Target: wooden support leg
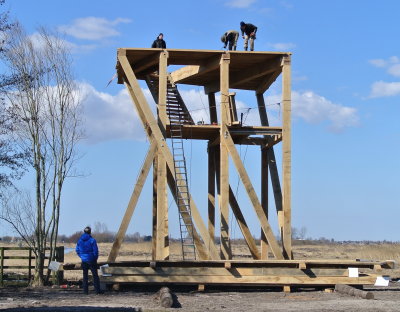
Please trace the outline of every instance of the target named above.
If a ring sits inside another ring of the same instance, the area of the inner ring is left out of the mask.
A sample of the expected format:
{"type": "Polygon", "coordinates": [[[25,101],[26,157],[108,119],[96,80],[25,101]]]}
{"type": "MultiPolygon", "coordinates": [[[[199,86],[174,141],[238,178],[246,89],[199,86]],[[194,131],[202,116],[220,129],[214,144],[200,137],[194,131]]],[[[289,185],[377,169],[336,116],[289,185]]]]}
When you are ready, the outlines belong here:
{"type": "Polygon", "coordinates": [[[220,67],[220,80],[221,102],[221,125],[220,136],[221,138],[219,147],[220,151],[220,199],[219,203],[221,223],[221,259],[231,259],[232,255],[229,233],[229,157],[228,150],[223,140],[225,133],[223,126],[229,124],[229,68],[230,58],[229,54],[221,56],[220,67]]]}
{"type": "Polygon", "coordinates": [[[210,146],[208,148],[208,227],[210,238],[214,239],[215,235],[215,154],[215,148],[210,146]]]}
{"type": "MultiPolygon", "coordinates": [[[[266,149],[261,149],[261,205],[265,214],[268,220],[268,154],[266,149]]],[[[268,259],[268,243],[265,235],[262,229],[261,230],[261,259],[263,260],[268,259]]]]}
{"type": "Polygon", "coordinates": [[[282,236],[284,258],[293,259],[291,239],[291,73],[290,69],[291,65],[290,57],[288,56],[283,59],[283,73],[282,82],[283,88],[282,92],[283,114],[282,146],[282,161],[283,165],[282,169],[283,181],[283,214],[284,218],[282,236]]]}
{"type": "Polygon", "coordinates": [[[156,260],[157,258],[156,253],[157,255],[157,190],[158,160],[158,156],[157,154],[154,158],[153,163],[153,192],[152,213],[152,260],[156,260]]]}

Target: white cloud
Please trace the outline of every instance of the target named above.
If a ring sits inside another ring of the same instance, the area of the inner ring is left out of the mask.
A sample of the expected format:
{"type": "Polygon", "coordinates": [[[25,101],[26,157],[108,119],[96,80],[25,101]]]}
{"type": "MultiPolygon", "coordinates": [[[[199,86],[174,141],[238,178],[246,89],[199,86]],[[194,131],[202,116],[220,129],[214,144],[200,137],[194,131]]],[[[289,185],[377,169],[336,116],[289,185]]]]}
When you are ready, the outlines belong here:
{"type": "MultiPolygon", "coordinates": [[[[315,124],[326,122],[329,124],[328,129],[334,132],[339,132],[348,127],[353,127],[359,125],[359,117],[355,108],[333,103],[324,97],[311,91],[302,92],[292,91],[292,111],[293,117],[302,119],[308,123],[315,124]]],[[[281,95],[274,95],[266,98],[267,103],[275,103],[281,101],[281,95]]]]}
{"type": "Polygon", "coordinates": [[[293,43],[274,43],[270,45],[272,46],[272,47],[277,50],[283,51],[292,49],[296,47],[297,46],[293,43]]]}
{"type": "Polygon", "coordinates": [[[75,19],[70,25],[63,25],[59,27],[59,30],[71,36],[79,39],[94,40],[99,40],[110,37],[115,37],[121,34],[116,30],[116,26],[121,23],[129,23],[132,21],[130,19],[122,18],[118,18],[114,20],[109,20],[104,18],[96,17],[86,17],[75,19]]]}
{"type": "MultiPolygon", "coordinates": [[[[122,139],[143,140],[146,138],[141,122],[136,112],[131,99],[126,89],[122,90],[115,95],[99,91],[89,84],[85,83],[80,83],[80,90],[84,114],[83,119],[87,142],[91,144],[97,143],[102,141],[122,139]]],[[[154,107],[154,102],[148,89],[143,91],[149,103],[154,107]]]]}
{"type": "Polygon", "coordinates": [[[225,2],[225,4],[230,7],[237,8],[247,8],[251,6],[251,5],[257,1],[258,0],[232,0],[225,2]]]}
{"type": "MultiPolygon", "coordinates": [[[[86,53],[91,51],[97,47],[97,45],[93,44],[80,45],[76,44],[64,39],[59,38],[52,36],[48,37],[55,42],[59,41],[58,42],[73,53],[86,53]]],[[[34,46],[36,47],[34,48],[40,49],[44,48],[46,44],[42,36],[37,32],[35,32],[29,36],[29,38],[34,46]]]]}
{"type": "Polygon", "coordinates": [[[372,84],[370,97],[374,98],[379,97],[384,97],[400,95],[400,82],[389,82],[377,81],[372,84]]]}
{"type": "Polygon", "coordinates": [[[369,63],[374,66],[380,68],[385,68],[389,74],[396,77],[400,77],[400,60],[397,56],[393,56],[389,58],[385,60],[386,59],[375,59],[369,60],[369,63]]]}

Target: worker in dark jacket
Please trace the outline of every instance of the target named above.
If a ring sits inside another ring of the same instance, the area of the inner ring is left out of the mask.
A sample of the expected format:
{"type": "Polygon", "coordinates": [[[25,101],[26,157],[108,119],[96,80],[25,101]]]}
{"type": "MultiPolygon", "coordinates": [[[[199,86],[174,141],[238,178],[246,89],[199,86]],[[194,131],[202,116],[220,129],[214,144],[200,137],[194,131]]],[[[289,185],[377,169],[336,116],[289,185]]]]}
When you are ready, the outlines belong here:
{"type": "Polygon", "coordinates": [[[151,47],[154,48],[159,48],[166,49],[166,43],[163,39],[163,33],[160,33],[156,39],[153,43],[151,47]]]}
{"type": "Polygon", "coordinates": [[[84,229],[84,232],[78,241],[76,247],[76,252],[81,259],[82,263],[83,277],[83,289],[85,294],[88,294],[88,274],[89,268],[92,273],[95,290],[97,294],[101,294],[99,278],[97,271],[98,267],[97,261],[98,257],[98,248],[96,240],[91,236],[91,229],[89,226],[84,229]]]}
{"type": "Polygon", "coordinates": [[[242,38],[245,39],[244,46],[244,50],[247,51],[248,49],[248,42],[250,39],[250,51],[254,51],[254,41],[256,38],[257,27],[255,25],[248,23],[244,23],[243,20],[240,24],[241,34],[242,32],[242,38]]]}
{"type": "Polygon", "coordinates": [[[240,33],[234,30],[229,30],[222,35],[221,40],[224,43],[224,47],[225,49],[228,44],[228,49],[236,51],[237,41],[240,33]]]}

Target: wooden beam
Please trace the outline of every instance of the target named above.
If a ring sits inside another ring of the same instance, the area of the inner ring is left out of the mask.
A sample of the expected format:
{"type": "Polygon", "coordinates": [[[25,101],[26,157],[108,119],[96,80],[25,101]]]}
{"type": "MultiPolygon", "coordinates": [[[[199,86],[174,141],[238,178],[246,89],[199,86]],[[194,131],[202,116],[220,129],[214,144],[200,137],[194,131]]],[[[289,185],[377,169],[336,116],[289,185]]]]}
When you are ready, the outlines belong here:
{"type": "MultiPolygon", "coordinates": [[[[118,59],[123,69],[130,86],[128,90],[138,111],[140,111],[142,116],[146,119],[141,122],[149,128],[150,138],[154,138],[158,149],[161,150],[166,161],[169,169],[172,173],[174,170],[174,166],[173,157],[169,148],[164,139],[160,129],[156,120],[154,117],[150,107],[147,102],[131,67],[123,50],[119,50],[118,59]]],[[[204,243],[212,249],[211,259],[218,259],[219,257],[214,243],[210,238],[207,229],[202,220],[199,212],[192,197],[190,198],[190,204],[193,220],[198,229],[204,243]]]]}
{"type": "MultiPolygon", "coordinates": [[[[261,205],[265,214],[267,219],[268,219],[268,154],[267,149],[263,148],[261,148],[261,205]]],[[[268,259],[268,242],[262,229],[261,230],[261,240],[260,238],[261,244],[261,259],[268,259]]]]}
{"type": "Polygon", "coordinates": [[[220,59],[219,57],[216,57],[209,59],[201,65],[189,65],[181,68],[171,73],[171,75],[173,79],[176,83],[184,83],[184,80],[192,77],[196,75],[200,75],[205,74],[211,71],[218,69],[220,64],[220,59]]]}
{"type": "Polygon", "coordinates": [[[286,258],[293,259],[291,237],[291,61],[290,56],[286,56],[283,61],[282,94],[282,99],[283,111],[282,116],[283,122],[282,145],[282,164],[283,186],[283,213],[284,219],[282,235],[283,251],[286,258]]]}
{"type": "Polygon", "coordinates": [[[152,260],[156,260],[157,256],[156,257],[157,251],[157,199],[157,187],[158,165],[158,153],[156,152],[153,162],[153,191],[152,212],[152,260]]]}
{"type": "Polygon", "coordinates": [[[108,258],[108,262],[113,262],[115,261],[124,238],[128,227],[132,217],[134,211],[139,197],[148,174],[155,154],[156,149],[156,145],[153,141],[150,146],[136,182],[133,192],[131,196],[126,210],[118,231],[109,255],[108,258]]]}
{"type": "MultiPolygon", "coordinates": [[[[271,146],[267,151],[268,164],[271,180],[272,187],[274,196],[276,210],[278,215],[278,223],[281,234],[283,226],[282,220],[283,220],[282,216],[283,212],[282,203],[282,194],[280,180],[277,165],[276,159],[273,147],[271,146]]],[[[264,97],[263,94],[256,94],[259,113],[260,117],[261,125],[268,127],[269,123],[265,105],[264,97]]],[[[281,136],[280,140],[283,138],[281,136]]]]}
{"type": "Polygon", "coordinates": [[[232,190],[231,186],[229,186],[229,202],[233,213],[238,223],[240,229],[251,254],[253,258],[258,260],[261,259],[260,253],[258,249],[255,241],[249,229],[241,210],[234,194],[232,190]]]}
{"type": "Polygon", "coordinates": [[[277,259],[283,259],[283,255],[277,242],[261,205],[259,201],[256,193],[252,185],[251,181],[236,149],[233,141],[228,129],[225,124],[221,126],[223,135],[221,136],[221,140],[226,146],[240,176],[244,186],[252,204],[270,246],[272,252],[277,259]]]}
{"type": "Polygon", "coordinates": [[[215,171],[215,148],[210,146],[208,146],[208,229],[210,237],[213,238],[215,237],[215,171]]]}
{"type": "MultiPolygon", "coordinates": [[[[231,259],[232,255],[229,230],[229,160],[228,149],[223,143],[221,138],[220,147],[220,199],[219,203],[221,227],[220,229],[221,249],[221,259],[231,259]]],[[[220,109],[221,124],[226,126],[229,122],[229,69],[230,57],[229,53],[226,53],[221,56],[220,65],[220,79],[221,101],[220,109]]],[[[222,138],[224,134],[222,131],[223,127],[220,127],[220,137],[222,138]]]]}
{"type": "MultiPolygon", "coordinates": [[[[156,248],[156,260],[164,260],[169,258],[169,240],[168,217],[168,205],[167,182],[167,166],[162,152],[158,149],[157,188],[157,224],[156,239],[157,243],[156,248]]],[[[159,54],[159,70],[158,107],[158,124],[165,142],[166,136],[166,131],[167,115],[166,111],[167,95],[167,71],[168,53],[164,51],[159,54]]]]}
{"type": "Polygon", "coordinates": [[[213,124],[218,124],[217,111],[216,106],[215,93],[209,93],[208,96],[209,105],[210,119],[210,123],[213,124]]]}

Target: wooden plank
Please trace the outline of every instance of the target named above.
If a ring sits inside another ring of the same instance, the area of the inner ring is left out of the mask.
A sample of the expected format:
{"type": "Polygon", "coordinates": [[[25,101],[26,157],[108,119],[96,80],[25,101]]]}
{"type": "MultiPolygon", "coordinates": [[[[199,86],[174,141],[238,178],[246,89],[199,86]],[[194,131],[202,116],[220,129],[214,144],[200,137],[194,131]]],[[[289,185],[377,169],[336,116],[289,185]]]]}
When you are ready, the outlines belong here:
{"type": "MultiPolygon", "coordinates": [[[[146,100],[144,95],[124,53],[124,50],[119,50],[118,59],[129,83],[130,87],[128,90],[138,111],[141,111],[145,120],[142,121],[146,128],[149,128],[150,136],[154,138],[159,150],[161,150],[166,160],[169,170],[173,172],[174,168],[173,158],[170,150],[164,139],[151,110],[146,100]]],[[[205,245],[210,246],[212,253],[210,256],[214,260],[219,258],[217,250],[214,243],[210,238],[207,229],[202,220],[199,212],[192,197],[190,195],[190,203],[192,215],[195,224],[199,231],[199,234],[205,245]]]]}
{"type": "Polygon", "coordinates": [[[233,276],[237,277],[246,276],[306,276],[310,277],[331,276],[339,276],[348,277],[348,269],[312,269],[304,271],[294,268],[258,268],[236,267],[234,263],[228,261],[224,263],[223,267],[214,268],[210,267],[196,267],[198,268],[190,267],[187,268],[183,267],[153,267],[155,268],[147,267],[109,267],[103,269],[104,273],[115,275],[151,275],[170,276],[174,275],[189,276],[233,276]]]}
{"type": "MultiPolygon", "coordinates": [[[[268,154],[267,149],[263,148],[261,148],[261,205],[267,219],[268,219],[268,154]]],[[[262,229],[261,230],[260,240],[261,250],[261,259],[268,259],[268,242],[262,229]]]]}
{"type": "Polygon", "coordinates": [[[164,283],[191,284],[213,284],[222,285],[226,284],[243,285],[261,285],[266,286],[270,285],[274,286],[295,285],[301,286],[306,285],[310,286],[342,284],[355,285],[369,285],[374,284],[377,276],[365,276],[356,278],[344,277],[319,277],[313,278],[306,276],[246,276],[242,277],[228,276],[175,276],[160,276],[156,275],[148,276],[137,276],[120,276],[102,277],[102,282],[107,283],[113,283],[117,282],[124,283],[164,283]]]}
{"type": "Polygon", "coordinates": [[[261,259],[260,253],[258,249],[255,241],[249,229],[241,210],[232,189],[230,185],[229,188],[229,202],[233,213],[238,223],[240,229],[247,245],[251,254],[254,260],[255,259],[261,259]]]}
{"type": "MultiPolygon", "coordinates": [[[[167,166],[162,152],[158,150],[157,188],[157,211],[156,250],[156,260],[163,260],[169,258],[169,240],[168,217],[168,205],[167,182],[167,166]]],[[[165,141],[166,135],[167,113],[166,111],[167,97],[167,71],[168,53],[164,51],[159,54],[159,71],[158,106],[158,124],[165,141]]]]}
{"type": "MultiPolygon", "coordinates": [[[[221,252],[221,259],[232,259],[232,254],[229,230],[229,157],[227,148],[221,140],[220,147],[220,198],[219,202],[220,218],[221,225],[220,228],[221,252]]],[[[221,124],[226,126],[229,122],[229,66],[230,58],[228,53],[221,56],[220,67],[220,79],[221,101],[220,108],[221,124]]],[[[223,127],[221,127],[220,137],[224,137],[223,127]]]]}
{"type": "MultiPolygon", "coordinates": [[[[273,147],[267,148],[268,165],[271,179],[271,183],[273,191],[275,203],[276,210],[278,215],[278,223],[281,234],[283,225],[280,221],[283,219],[279,216],[283,213],[282,202],[282,194],[281,187],[277,165],[276,159],[273,147]]],[[[260,117],[261,125],[268,127],[269,123],[264,100],[263,94],[256,94],[259,113],[260,117]]]]}
{"type": "Polygon", "coordinates": [[[251,181],[236,149],[228,129],[225,125],[221,125],[223,136],[221,136],[221,140],[227,148],[230,154],[238,172],[255,211],[261,224],[262,228],[267,239],[271,249],[274,255],[277,259],[283,259],[283,255],[276,240],[262,207],[259,201],[256,193],[252,185],[251,181]]]}
{"type": "Polygon", "coordinates": [[[282,100],[283,110],[282,117],[283,121],[282,144],[282,165],[283,187],[283,218],[284,216],[282,235],[283,251],[285,258],[293,259],[291,237],[291,61],[289,56],[286,57],[284,57],[283,64],[282,91],[282,100]]]}
{"type": "Polygon", "coordinates": [[[139,197],[150,169],[154,156],[156,148],[156,143],[152,142],[146,155],[145,160],[142,166],[133,191],[130,198],[128,205],[118,231],[109,255],[108,260],[110,263],[115,261],[124,238],[128,227],[132,217],[134,211],[139,197]]]}

